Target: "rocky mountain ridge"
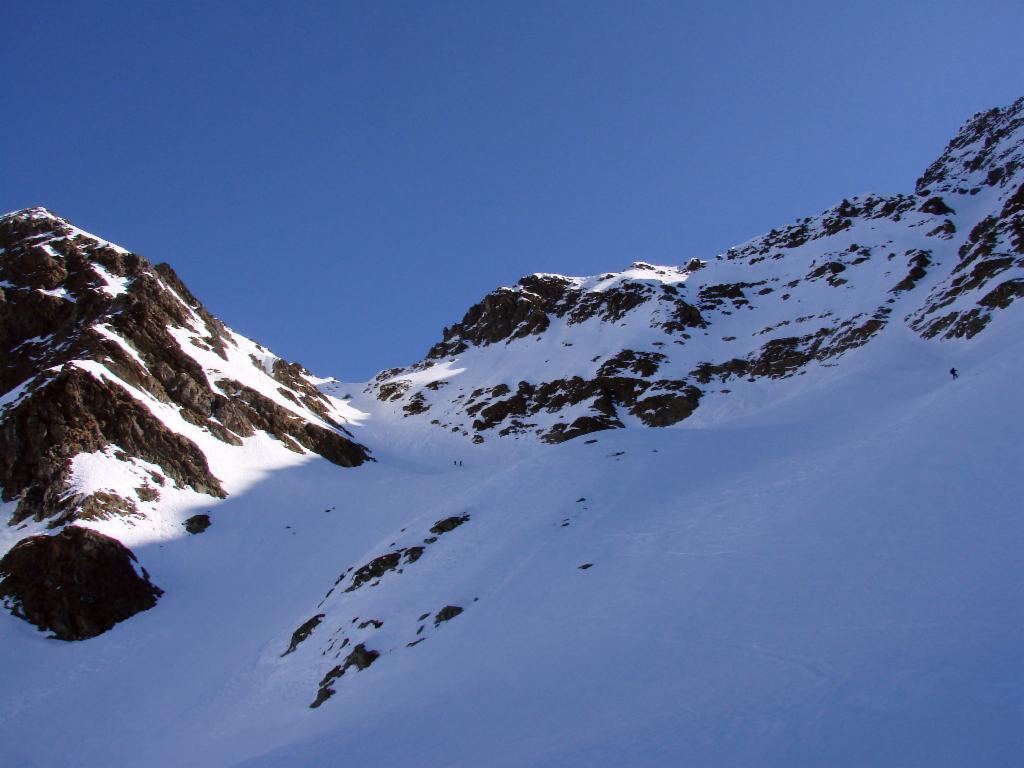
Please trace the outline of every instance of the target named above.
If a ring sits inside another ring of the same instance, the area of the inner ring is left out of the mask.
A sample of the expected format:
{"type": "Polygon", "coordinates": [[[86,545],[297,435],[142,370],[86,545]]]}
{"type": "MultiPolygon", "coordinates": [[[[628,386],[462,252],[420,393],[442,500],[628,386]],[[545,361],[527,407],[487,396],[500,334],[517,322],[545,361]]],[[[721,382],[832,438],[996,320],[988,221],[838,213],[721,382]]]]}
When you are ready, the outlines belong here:
{"type": "Polygon", "coordinates": [[[971,338],[1024,292],[1024,129],[1024,98],[1007,107],[978,114],[967,123],[917,182],[914,194],[853,197],[824,212],[770,232],[706,261],[695,258],[682,267],[660,267],[638,261],[622,272],[582,278],[537,273],[489,294],[444,334],[420,363],[380,373],[366,391],[410,419],[424,419],[479,443],[491,437],[531,435],[553,444],[596,431],[630,425],[667,426],[689,418],[708,397],[719,400],[737,388],[800,375],[811,365],[833,365],[850,350],[865,345],[887,326],[903,326],[925,338],[971,338]]]}
{"type": "Polygon", "coordinates": [[[200,304],[167,264],[153,266],[143,258],[80,230],[43,208],[33,208],[0,217],[0,439],[0,484],[5,502],[16,501],[11,524],[31,518],[59,525],[74,519],[99,519],[111,515],[143,516],[157,504],[166,486],[222,498],[226,492],[212,465],[207,445],[239,446],[259,432],[294,452],[313,452],[347,468],[368,460],[367,450],[353,441],[331,401],[316,388],[316,380],[298,365],[287,363],[227,328],[200,304]],[[82,487],[76,480],[76,457],[99,454],[130,469],[139,480],[134,494],[82,487]]]}

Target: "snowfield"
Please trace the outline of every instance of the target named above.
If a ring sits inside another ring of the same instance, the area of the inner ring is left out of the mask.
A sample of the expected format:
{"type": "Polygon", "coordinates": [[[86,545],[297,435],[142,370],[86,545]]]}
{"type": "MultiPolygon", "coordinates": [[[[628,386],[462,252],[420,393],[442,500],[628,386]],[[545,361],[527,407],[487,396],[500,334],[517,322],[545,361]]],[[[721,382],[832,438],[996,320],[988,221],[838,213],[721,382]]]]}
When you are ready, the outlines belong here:
{"type": "Polygon", "coordinates": [[[223,502],[205,503],[214,523],[203,536],[177,536],[133,547],[165,594],[157,607],[86,643],[43,642],[35,628],[3,614],[0,720],[8,733],[2,762],[13,765],[291,766],[335,764],[446,766],[740,765],[1017,766],[1024,749],[1024,645],[1020,439],[1022,347],[1011,310],[970,347],[935,346],[897,329],[839,369],[821,369],[801,378],[802,392],[776,405],[716,427],[616,430],[538,450],[503,444],[467,451],[463,440],[424,429],[416,446],[388,439],[388,424],[363,426],[379,463],[344,471],[318,458],[295,463],[223,502]],[[350,593],[323,596],[345,569],[422,538],[439,519],[469,513],[469,521],[437,539],[417,562],[350,593]],[[339,678],[333,698],[310,710],[319,680],[336,662],[323,651],[339,628],[381,655],[371,667],[339,678]],[[294,653],[282,657],[294,629],[320,611],[327,616],[294,653]],[[416,617],[457,605],[465,612],[438,626],[416,617]],[[955,383],[945,371],[953,364],[963,372],[955,383]],[[353,628],[370,617],[384,625],[353,628]]]}

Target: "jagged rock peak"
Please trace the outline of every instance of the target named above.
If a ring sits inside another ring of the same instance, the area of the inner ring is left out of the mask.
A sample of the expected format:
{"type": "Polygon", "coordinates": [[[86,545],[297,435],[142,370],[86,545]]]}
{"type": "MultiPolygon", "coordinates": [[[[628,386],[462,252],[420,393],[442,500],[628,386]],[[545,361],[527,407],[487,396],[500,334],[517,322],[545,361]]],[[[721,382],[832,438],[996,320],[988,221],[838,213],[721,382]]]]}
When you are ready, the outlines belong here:
{"type": "Polygon", "coordinates": [[[281,360],[259,345],[236,334],[205,309],[168,264],[153,265],[143,257],[81,230],[45,208],[35,206],[0,217],[0,489],[3,501],[19,500],[13,520],[136,515],[160,495],[152,486],[169,480],[172,486],[221,497],[226,492],[207,456],[210,442],[239,446],[256,434],[269,435],[294,452],[313,451],[342,466],[355,466],[369,458],[366,449],[351,440],[332,401],[317,388],[317,380],[300,366],[281,360]],[[141,491],[110,493],[105,489],[84,489],[74,481],[76,456],[106,454],[133,465],[141,491]]]}
{"type": "Polygon", "coordinates": [[[917,182],[916,191],[922,195],[938,193],[975,194],[984,186],[1004,186],[1010,183],[1018,169],[1024,165],[1024,132],[1020,131],[1024,123],[1024,96],[1005,108],[995,108],[977,113],[968,120],[948,145],[944,152],[925,172],[917,182]]]}

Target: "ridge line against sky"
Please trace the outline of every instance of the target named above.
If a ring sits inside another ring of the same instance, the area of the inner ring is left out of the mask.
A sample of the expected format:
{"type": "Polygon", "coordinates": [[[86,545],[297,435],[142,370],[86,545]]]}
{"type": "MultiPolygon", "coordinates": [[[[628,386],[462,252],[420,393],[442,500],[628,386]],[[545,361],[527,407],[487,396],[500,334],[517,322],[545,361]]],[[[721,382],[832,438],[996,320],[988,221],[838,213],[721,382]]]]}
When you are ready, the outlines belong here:
{"type": "Polygon", "coordinates": [[[0,210],[43,205],[88,231],[172,266],[211,311],[237,330],[322,374],[354,381],[417,359],[487,291],[536,271],[586,275],[620,269],[635,260],[673,264],[714,253],[857,194],[906,192],[973,112],[1010,103],[1022,94],[1024,7],[1012,2],[846,3],[841,8],[809,3],[731,3],[709,8],[690,3],[212,3],[146,4],[16,2],[5,8],[5,39],[0,49],[9,112],[0,126],[0,210]]]}

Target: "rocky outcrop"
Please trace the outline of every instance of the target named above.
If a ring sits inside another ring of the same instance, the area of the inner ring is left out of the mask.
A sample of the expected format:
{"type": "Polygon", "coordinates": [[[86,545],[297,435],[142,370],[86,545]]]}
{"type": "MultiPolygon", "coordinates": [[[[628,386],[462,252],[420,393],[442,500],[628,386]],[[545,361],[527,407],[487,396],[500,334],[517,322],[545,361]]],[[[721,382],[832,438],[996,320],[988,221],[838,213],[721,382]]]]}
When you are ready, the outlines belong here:
{"type": "Polygon", "coordinates": [[[451,516],[438,521],[429,529],[430,533],[439,536],[452,531],[470,520],[470,516],[468,513],[463,515],[451,516]]]}
{"type": "MultiPolygon", "coordinates": [[[[443,331],[443,340],[429,350],[426,360],[437,360],[459,354],[469,348],[510,342],[544,333],[554,320],[564,318],[568,325],[578,325],[593,319],[611,323],[619,321],[633,310],[652,300],[661,300],[672,305],[669,319],[655,324],[669,333],[682,332],[685,328],[703,327],[704,322],[699,310],[681,298],[674,285],[641,279],[615,280],[616,274],[602,276],[615,284],[587,290],[578,279],[554,275],[537,274],[524,277],[512,288],[500,288],[469,309],[462,321],[443,331]]],[[[667,270],[643,263],[634,263],[630,269],[646,269],[655,273],[668,274],[667,270]]],[[[381,399],[393,399],[394,389],[378,391],[381,399]]]]}
{"type": "Polygon", "coordinates": [[[358,644],[346,657],[342,664],[334,667],[326,674],[319,684],[317,694],[314,701],[310,704],[310,708],[318,708],[337,691],[331,686],[353,666],[358,672],[364,670],[373,664],[380,655],[378,651],[366,648],[364,644],[358,644]]]}
{"type": "Polygon", "coordinates": [[[573,406],[587,404],[593,413],[576,418],[569,424],[555,424],[541,436],[546,442],[557,443],[595,431],[623,426],[618,411],[622,409],[650,426],[664,426],[682,420],[696,407],[700,397],[700,390],[684,381],[663,379],[653,380],[639,376],[620,375],[623,370],[650,371],[649,378],[657,371],[658,354],[627,351],[613,357],[591,378],[573,377],[548,381],[535,386],[521,380],[513,394],[508,387],[491,389],[491,401],[480,400],[466,409],[468,414],[475,417],[472,426],[478,433],[501,427],[498,434],[512,434],[535,426],[524,419],[543,413],[556,413],[573,406]],[[494,396],[503,391],[510,394],[506,397],[494,396]]]}
{"type": "Polygon", "coordinates": [[[332,430],[311,422],[283,407],[264,395],[235,381],[226,379],[217,381],[217,387],[224,396],[216,396],[211,408],[211,415],[237,435],[247,436],[259,431],[271,434],[287,446],[299,452],[304,448],[320,455],[339,466],[348,467],[358,466],[369,459],[368,450],[341,434],[344,430],[338,424],[332,430]]]}
{"type": "Polygon", "coordinates": [[[659,267],[637,261],[622,271],[581,278],[537,273],[491,294],[468,312],[418,364],[385,372],[367,388],[383,402],[392,403],[409,418],[428,414],[432,424],[480,444],[491,437],[532,436],[550,444],[638,422],[648,426],[669,426],[688,418],[709,394],[730,395],[733,387],[803,374],[813,367],[830,367],[898,322],[925,338],[966,339],[977,335],[1024,293],[1024,98],[1004,109],[990,110],[972,117],[918,181],[913,194],[855,196],[819,214],[776,229],[707,260],[691,259],[682,267],[659,267]]]}
{"type": "Polygon", "coordinates": [[[931,164],[917,181],[916,189],[919,196],[932,196],[938,193],[968,195],[983,187],[1002,186],[1008,183],[1021,167],[1021,156],[1024,152],[1024,97],[1005,108],[995,108],[975,114],[950,142],[942,155],[931,164]]]}
{"type": "Polygon", "coordinates": [[[150,581],[145,569],[138,568],[134,554],[115,539],[82,527],[68,526],[55,536],[33,536],[19,542],[0,561],[0,597],[10,612],[62,640],[82,640],[96,636],[137,613],[153,607],[163,592],[150,581]]]}
{"type": "Polygon", "coordinates": [[[194,535],[204,533],[210,527],[211,523],[210,515],[207,513],[201,513],[188,517],[182,524],[186,531],[190,534],[194,535]]]}
{"type": "MultiPolygon", "coordinates": [[[[122,457],[154,464],[177,486],[214,496],[225,494],[195,438],[155,412],[169,405],[176,417],[215,439],[235,446],[259,431],[269,434],[293,450],[314,452],[343,467],[354,467],[369,459],[367,450],[353,441],[332,413],[329,402],[302,367],[267,354],[242,361],[256,376],[273,385],[281,399],[276,400],[246,384],[210,374],[210,366],[231,362],[237,370],[238,338],[206,310],[167,264],[157,265],[80,230],[45,209],[35,208],[0,217],[0,392],[9,402],[0,411],[0,490],[4,501],[18,500],[13,522],[31,518],[64,522],[87,513],[85,498],[67,493],[72,458],[114,445],[122,457]],[[212,356],[204,367],[202,355],[212,356]]],[[[121,504],[91,498],[92,515],[134,513],[132,498],[121,504]]],[[[137,500],[157,500],[151,491],[142,491],[137,500]]]]}
{"type": "Polygon", "coordinates": [[[824,327],[813,333],[799,337],[783,337],[767,342],[754,354],[747,358],[735,358],[718,364],[703,363],[692,372],[693,377],[704,385],[716,379],[723,382],[733,377],[748,378],[782,378],[798,372],[812,361],[823,362],[842,355],[849,350],[863,345],[885,325],[884,313],[867,319],[856,317],[841,323],[834,327],[824,327]]]}
{"type": "Polygon", "coordinates": [[[10,410],[0,422],[0,480],[5,500],[20,499],[12,521],[16,523],[30,516],[45,519],[67,509],[70,500],[65,494],[71,458],[80,453],[93,452],[109,444],[161,467],[165,474],[181,485],[218,497],[224,496],[219,480],[210,473],[205,456],[194,443],[169,429],[146,408],[121,387],[102,381],[72,366],[66,366],[50,379],[40,381],[35,392],[10,410]]]}
{"type": "Polygon", "coordinates": [[[912,317],[912,327],[928,339],[940,335],[948,338],[969,338],[980,332],[990,321],[993,310],[1005,308],[1018,296],[1013,287],[1024,272],[1024,184],[1019,184],[1007,198],[998,213],[983,218],[971,231],[959,251],[959,261],[951,275],[932,291],[924,308],[912,317]]]}
{"type": "Polygon", "coordinates": [[[484,300],[470,308],[460,323],[444,330],[443,340],[429,350],[428,359],[438,359],[462,352],[470,345],[479,346],[515,339],[543,332],[550,325],[549,314],[556,307],[551,298],[563,296],[552,290],[548,296],[530,291],[502,288],[488,295],[484,300]]]}
{"type": "Polygon", "coordinates": [[[449,621],[464,612],[464,610],[461,606],[447,605],[438,611],[434,617],[434,625],[436,627],[445,622],[449,621]]]}
{"type": "Polygon", "coordinates": [[[319,613],[307,620],[295,630],[292,636],[288,648],[280,655],[283,657],[288,655],[296,650],[298,646],[308,638],[325,617],[325,614],[319,613]]]}

